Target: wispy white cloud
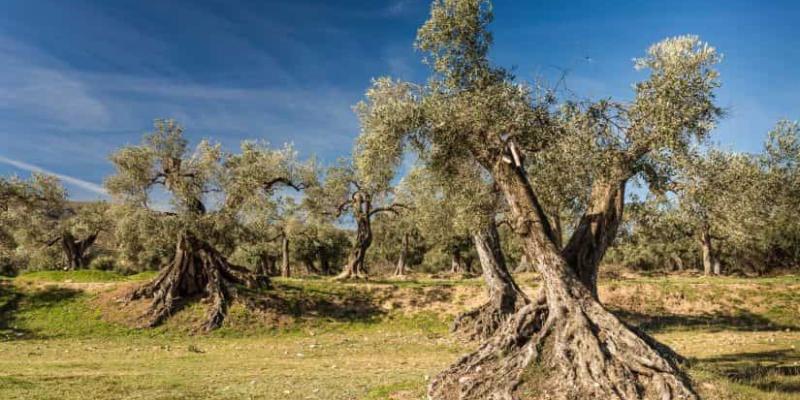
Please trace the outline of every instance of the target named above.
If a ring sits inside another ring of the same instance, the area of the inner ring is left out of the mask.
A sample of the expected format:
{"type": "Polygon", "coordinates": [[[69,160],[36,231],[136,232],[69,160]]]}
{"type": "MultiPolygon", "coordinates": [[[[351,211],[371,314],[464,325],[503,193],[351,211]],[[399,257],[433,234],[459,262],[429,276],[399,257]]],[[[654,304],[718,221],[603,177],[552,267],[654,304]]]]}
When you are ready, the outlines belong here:
{"type": "Polygon", "coordinates": [[[54,176],[67,183],[88,191],[104,196],[108,196],[107,191],[101,186],[95,183],[83,180],[75,177],[62,174],[48,170],[32,164],[2,156],[0,156],[0,162],[22,170],[54,176]]]}
{"type": "Polygon", "coordinates": [[[5,110],[56,126],[79,129],[104,127],[110,122],[111,118],[106,106],[92,94],[87,86],[51,59],[20,43],[0,36],[0,57],[3,61],[0,71],[0,110],[5,110]]]}

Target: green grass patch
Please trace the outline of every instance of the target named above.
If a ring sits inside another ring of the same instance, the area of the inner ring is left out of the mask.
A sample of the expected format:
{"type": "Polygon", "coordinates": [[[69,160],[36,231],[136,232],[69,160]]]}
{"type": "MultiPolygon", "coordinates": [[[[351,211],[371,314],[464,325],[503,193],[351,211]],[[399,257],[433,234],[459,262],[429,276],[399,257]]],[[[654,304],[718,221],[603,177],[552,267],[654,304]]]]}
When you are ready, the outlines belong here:
{"type": "Polygon", "coordinates": [[[113,271],[90,270],[63,271],[36,271],[23,274],[14,279],[21,282],[62,282],[85,283],[121,282],[125,281],[141,281],[151,279],[157,274],[154,272],[144,272],[133,275],[123,275],[113,271]]]}
{"type": "MultiPolygon", "coordinates": [[[[0,281],[0,340],[0,378],[0,398],[59,399],[287,399],[379,400],[423,398],[429,379],[473,347],[454,341],[448,333],[452,315],[425,308],[455,300],[447,294],[458,290],[464,296],[483,292],[460,289],[480,285],[480,280],[394,280],[342,283],[321,279],[275,279],[272,290],[253,292],[269,300],[266,307],[291,320],[278,327],[264,319],[263,311],[245,308],[240,302],[234,303],[222,329],[206,334],[195,330],[206,314],[206,303],[193,301],[157,329],[135,329],[105,321],[97,301],[118,283],[150,279],[153,273],[133,278],[100,271],[29,273],[13,280],[0,281]],[[381,304],[391,304],[397,297],[418,302],[414,313],[400,308],[380,308],[381,304]]],[[[703,398],[719,400],[800,400],[800,329],[794,329],[800,304],[799,278],[793,276],[758,279],[683,277],[621,279],[602,283],[603,288],[628,299],[631,303],[612,305],[615,310],[642,313],[664,318],[651,327],[657,338],[691,359],[691,373],[703,398]],[[708,304],[719,308],[712,311],[679,308],[684,305],[708,304]]]]}

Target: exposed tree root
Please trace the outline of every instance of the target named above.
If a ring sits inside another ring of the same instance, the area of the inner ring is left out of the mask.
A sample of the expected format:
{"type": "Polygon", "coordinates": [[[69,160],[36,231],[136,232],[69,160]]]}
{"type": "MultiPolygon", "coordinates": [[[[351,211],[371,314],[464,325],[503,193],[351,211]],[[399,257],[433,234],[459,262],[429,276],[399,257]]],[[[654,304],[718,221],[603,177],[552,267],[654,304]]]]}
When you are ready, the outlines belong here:
{"type": "Polygon", "coordinates": [[[255,274],[244,268],[228,263],[225,257],[208,244],[184,233],[179,237],[175,256],[172,262],[163,268],[159,275],[152,281],[138,288],[128,295],[126,299],[128,301],[144,298],[152,299],[152,303],[144,317],[147,321],[145,325],[152,327],[161,324],[176,310],[182,300],[197,296],[205,296],[211,301],[203,328],[208,331],[220,327],[226,315],[228,306],[235,294],[234,284],[240,284],[250,288],[264,288],[269,286],[269,280],[266,276],[255,274]]]}
{"type": "Polygon", "coordinates": [[[477,350],[461,359],[434,379],[429,388],[429,398],[439,400],[483,400],[544,399],[567,400],[590,399],[629,400],[659,400],[698,399],[677,364],[678,357],[670,350],[642,332],[631,330],[588,295],[581,300],[559,301],[546,304],[541,300],[528,305],[507,321],[497,333],[477,350]]]}
{"type": "Polygon", "coordinates": [[[515,314],[523,307],[530,303],[528,297],[518,286],[508,271],[501,245],[498,231],[494,223],[490,223],[473,235],[473,240],[478,254],[489,299],[486,303],[476,309],[465,312],[457,317],[452,326],[452,330],[456,335],[469,340],[485,340],[492,336],[506,320],[515,314]]]}
{"type": "Polygon", "coordinates": [[[451,331],[456,335],[467,340],[481,340],[490,338],[502,325],[505,321],[519,311],[517,305],[524,306],[522,302],[516,305],[512,304],[510,309],[501,305],[496,301],[490,301],[478,307],[458,315],[452,324],[451,331]]]}
{"type": "Polygon", "coordinates": [[[358,268],[345,268],[342,272],[333,278],[335,280],[364,280],[368,279],[368,274],[360,269],[358,268]]]}

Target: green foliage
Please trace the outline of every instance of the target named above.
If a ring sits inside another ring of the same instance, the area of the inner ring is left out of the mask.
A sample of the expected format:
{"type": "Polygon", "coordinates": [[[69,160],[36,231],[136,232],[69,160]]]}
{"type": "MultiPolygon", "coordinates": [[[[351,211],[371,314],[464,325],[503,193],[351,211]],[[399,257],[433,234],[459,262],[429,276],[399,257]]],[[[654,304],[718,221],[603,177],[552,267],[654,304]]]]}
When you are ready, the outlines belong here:
{"type": "Polygon", "coordinates": [[[633,205],[627,234],[619,243],[612,261],[639,268],[674,266],[681,261],[688,267],[698,267],[702,240],[704,234],[713,244],[713,256],[720,259],[726,272],[763,273],[775,268],[790,268],[800,265],[800,225],[793,216],[798,208],[799,181],[800,131],[795,123],[780,121],[769,134],[763,152],[759,154],[733,153],[711,148],[702,154],[690,155],[683,159],[670,185],[674,195],[666,196],[654,196],[645,202],[633,205]]]}
{"type": "Polygon", "coordinates": [[[292,208],[292,203],[283,189],[288,187],[299,190],[316,184],[317,169],[313,159],[307,163],[298,162],[295,150],[289,146],[279,149],[271,149],[266,144],[250,141],[242,142],[240,154],[227,154],[219,145],[202,140],[191,154],[186,140],[183,136],[183,128],[173,120],[156,120],[153,133],[146,134],[141,145],[124,147],[113,154],[111,158],[117,173],[106,180],[106,186],[116,201],[113,212],[117,219],[116,237],[124,268],[136,271],[159,266],[173,255],[175,239],[180,232],[188,232],[230,254],[240,246],[252,246],[285,229],[288,222],[283,217],[287,208],[292,208]],[[170,205],[162,205],[155,211],[149,203],[153,194],[164,190],[169,197],[170,205]]]}

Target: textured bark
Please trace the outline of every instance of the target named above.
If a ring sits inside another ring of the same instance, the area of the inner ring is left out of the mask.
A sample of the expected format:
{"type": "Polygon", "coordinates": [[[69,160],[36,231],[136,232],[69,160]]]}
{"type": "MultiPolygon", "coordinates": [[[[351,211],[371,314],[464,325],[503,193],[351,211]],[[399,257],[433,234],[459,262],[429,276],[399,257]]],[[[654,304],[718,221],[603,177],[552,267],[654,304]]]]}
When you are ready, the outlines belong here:
{"type": "Polygon", "coordinates": [[[357,207],[354,207],[354,214],[357,224],[356,239],[347,263],[342,271],[335,279],[367,279],[367,272],[365,263],[366,253],[372,242],[372,235],[370,215],[371,211],[371,206],[366,199],[360,200],[363,197],[357,195],[357,207]]]}
{"type": "Polygon", "coordinates": [[[701,233],[700,242],[702,254],[704,273],[707,277],[713,274],[719,274],[720,270],[720,265],[717,254],[713,245],[713,239],[708,229],[703,229],[701,233]]]}
{"type": "Polygon", "coordinates": [[[623,215],[625,188],[627,178],[601,180],[593,185],[587,209],[578,224],[566,247],[561,252],[569,265],[574,268],[579,278],[590,290],[595,298],[598,298],[597,289],[597,279],[600,262],[616,236],[623,215]]]}
{"type": "Polygon", "coordinates": [[[479,257],[488,296],[488,301],[479,307],[459,315],[455,320],[451,330],[458,335],[470,340],[488,339],[506,320],[530,302],[528,298],[513,279],[507,268],[496,225],[492,222],[472,236],[479,257]]]}
{"type": "Polygon", "coordinates": [[[281,239],[281,254],[282,258],[281,261],[281,277],[290,277],[291,275],[289,260],[289,240],[286,234],[284,233],[281,239]]]}
{"type": "Polygon", "coordinates": [[[222,323],[226,315],[228,306],[234,295],[234,284],[240,284],[250,288],[264,288],[269,286],[269,280],[266,276],[254,274],[245,268],[230,264],[223,255],[216,251],[211,245],[198,239],[192,235],[185,232],[179,235],[173,260],[165,266],[154,280],[136,289],[127,297],[127,301],[145,298],[153,300],[145,316],[147,326],[157,326],[167,319],[180,305],[183,301],[196,296],[208,297],[210,305],[203,328],[207,330],[218,328],[222,323]]]}
{"type": "Polygon", "coordinates": [[[276,261],[274,256],[267,254],[263,254],[259,256],[257,265],[256,266],[256,274],[263,276],[270,276],[275,274],[276,270],[275,265],[276,261]]]}
{"type": "Polygon", "coordinates": [[[461,273],[464,269],[464,262],[461,255],[461,251],[459,249],[455,249],[451,251],[451,266],[450,273],[454,274],[461,273]]]}
{"type": "Polygon", "coordinates": [[[320,263],[320,273],[323,275],[330,275],[331,273],[330,263],[330,259],[327,253],[323,252],[322,251],[319,255],[320,263]]]}
{"type": "Polygon", "coordinates": [[[409,234],[404,232],[403,236],[401,252],[398,259],[395,270],[394,275],[397,276],[406,276],[406,260],[409,249],[409,234]]]}
{"type": "Polygon", "coordinates": [[[673,269],[679,271],[683,271],[684,269],[684,265],[683,261],[679,255],[674,253],[673,252],[670,256],[673,265],[673,269]]]}
{"type": "Polygon", "coordinates": [[[434,379],[429,388],[429,398],[471,400],[549,399],[564,400],[591,399],[626,400],[653,399],[664,400],[697,398],[687,379],[678,368],[676,354],[642,332],[630,328],[605,309],[555,245],[552,230],[522,168],[500,161],[487,165],[509,204],[515,231],[522,241],[524,250],[541,275],[543,287],[536,301],[524,307],[504,324],[500,331],[476,351],[464,357],[434,379]]]}
{"type": "Polygon", "coordinates": [[[559,211],[557,210],[552,213],[551,220],[551,224],[553,232],[554,243],[558,249],[563,249],[563,228],[562,219],[559,211]]]}
{"type": "Polygon", "coordinates": [[[302,261],[308,274],[318,274],[319,270],[315,267],[313,259],[307,259],[302,261]]]}
{"type": "Polygon", "coordinates": [[[83,239],[77,239],[69,232],[64,232],[61,237],[60,240],[62,248],[67,259],[67,269],[74,270],[86,267],[88,264],[87,254],[88,250],[95,242],[98,236],[98,233],[94,233],[83,239]]]}

